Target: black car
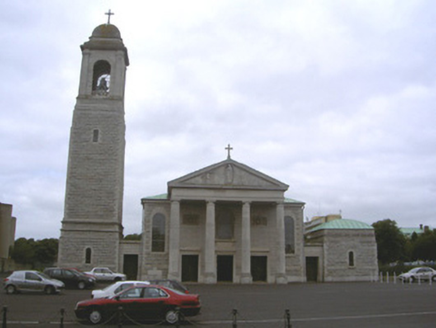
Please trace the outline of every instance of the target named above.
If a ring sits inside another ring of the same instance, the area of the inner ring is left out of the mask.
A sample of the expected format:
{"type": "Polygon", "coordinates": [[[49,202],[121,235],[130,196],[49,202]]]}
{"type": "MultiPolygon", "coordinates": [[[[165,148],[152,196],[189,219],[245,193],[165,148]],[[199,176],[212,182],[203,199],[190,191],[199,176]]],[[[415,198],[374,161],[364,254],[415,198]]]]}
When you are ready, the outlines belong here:
{"type": "Polygon", "coordinates": [[[66,288],[76,288],[80,289],[91,288],[95,286],[96,282],[95,278],[86,275],[78,271],[73,269],[61,268],[45,268],[44,273],[50,277],[64,282],[66,288]]]}

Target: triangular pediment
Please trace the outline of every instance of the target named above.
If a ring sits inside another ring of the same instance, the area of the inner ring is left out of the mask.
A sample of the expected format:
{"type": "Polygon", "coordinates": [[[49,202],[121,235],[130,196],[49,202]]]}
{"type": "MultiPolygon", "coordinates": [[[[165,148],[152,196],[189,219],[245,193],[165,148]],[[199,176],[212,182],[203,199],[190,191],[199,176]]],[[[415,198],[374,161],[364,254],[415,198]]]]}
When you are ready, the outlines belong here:
{"type": "Polygon", "coordinates": [[[208,188],[231,189],[248,189],[271,190],[277,190],[286,191],[289,186],[269,176],[231,159],[228,159],[224,161],[204,168],[174,180],[168,182],[169,189],[174,188],[208,188]]]}

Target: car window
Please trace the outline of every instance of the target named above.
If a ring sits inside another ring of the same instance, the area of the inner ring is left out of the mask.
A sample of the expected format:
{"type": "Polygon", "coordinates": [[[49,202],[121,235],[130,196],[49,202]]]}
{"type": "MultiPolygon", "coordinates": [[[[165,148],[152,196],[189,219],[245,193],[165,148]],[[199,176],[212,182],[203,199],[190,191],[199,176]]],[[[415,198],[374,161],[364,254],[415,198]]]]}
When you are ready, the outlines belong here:
{"type": "Polygon", "coordinates": [[[74,277],[74,275],[71,271],[67,270],[63,270],[63,273],[65,277],[70,278],[74,277]]]}
{"type": "Polygon", "coordinates": [[[112,272],[108,269],[101,269],[101,272],[104,273],[110,273],[112,272]]]}
{"type": "Polygon", "coordinates": [[[26,272],[25,277],[26,280],[40,281],[41,280],[39,276],[32,272],[26,272]]]}
{"type": "Polygon", "coordinates": [[[114,292],[116,294],[122,291],[131,287],[132,286],[134,285],[131,283],[125,283],[127,284],[123,284],[116,288],[114,292]]]}
{"type": "Polygon", "coordinates": [[[120,295],[120,299],[125,299],[140,298],[141,296],[142,288],[133,288],[128,290],[127,290],[121,294],[120,295]]]}
{"type": "Polygon", "coordinates": [[[164,291],[158,288],[154,287],[147,287],[145,288],[144,289],[144,298],[155,298],[166,297],[167,295],[164,291]]]}

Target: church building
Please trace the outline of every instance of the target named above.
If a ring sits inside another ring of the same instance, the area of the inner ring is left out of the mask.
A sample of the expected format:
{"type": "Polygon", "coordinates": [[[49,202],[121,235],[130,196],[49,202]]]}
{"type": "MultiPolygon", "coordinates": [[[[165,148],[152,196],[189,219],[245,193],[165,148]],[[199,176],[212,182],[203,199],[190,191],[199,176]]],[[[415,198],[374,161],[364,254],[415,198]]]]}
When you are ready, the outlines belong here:
{"type": "Polygon", "coordinates": [[[119,30],[108,20],[107,24],[96,27],[88,41],[82,45],[82,63],[78,94],[71,127],[64,214],[59,243],[59,266],[75,267],[87,270],[97,266],[104,266],[126,273],[129,279],[141,280],[163,278],[211,284],[226,282],[249,284],[258,282],[283,284],[291,282],[322,281],[368,281],[377,278],[377,256],[374,232],[371,226],[351,220],[336,220],[346,224],[332,226],[318,225],[307,228],[304,219],[304,202],[286,198],[288,185],[233,159],[230,144],[227,148],[227,159],[168,182],[165,194],[142,198],[142,237],[140,241],[123,240],[122,212],[123,202],[125,142],[124,98],[126,74],[129,58],[119,30]]]}

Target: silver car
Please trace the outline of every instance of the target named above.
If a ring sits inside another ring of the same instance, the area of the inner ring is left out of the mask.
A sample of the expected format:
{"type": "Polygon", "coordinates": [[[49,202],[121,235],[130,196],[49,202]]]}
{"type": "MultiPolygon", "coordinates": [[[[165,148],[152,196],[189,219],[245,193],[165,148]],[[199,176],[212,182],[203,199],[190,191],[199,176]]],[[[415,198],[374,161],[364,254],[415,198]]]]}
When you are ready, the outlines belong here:
{"type": "Polygon", "coordinates": [[[13,294],[17,292],[24,291],[36,291],[43,292],[47,294],[51,294],[58,293],[65,287],[64,283],[58,280],[51,278],[43,273],[33,270],[22,270],[18,271],[15,271],[8,277],[4,279],[4,288],[7,294],[13,294]]]}

